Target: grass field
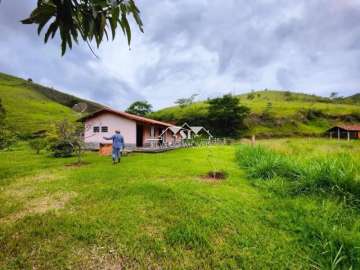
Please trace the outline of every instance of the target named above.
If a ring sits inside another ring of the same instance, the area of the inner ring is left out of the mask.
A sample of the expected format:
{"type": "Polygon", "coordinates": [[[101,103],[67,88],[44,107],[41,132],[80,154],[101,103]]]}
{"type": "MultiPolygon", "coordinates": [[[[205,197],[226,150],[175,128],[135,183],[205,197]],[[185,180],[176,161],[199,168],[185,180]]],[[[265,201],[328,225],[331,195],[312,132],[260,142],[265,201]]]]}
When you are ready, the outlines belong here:
{"type": "MultiPolygon", "coordinates": [[[[46,154],[36,155],[29,150],[27,145],[21,143],[11,151],[0,152],[0,269],[44,269],[57,268],[112,269],[121,266],[127,269],[334,269],[359,269],[360,227],[360,213],[358,207],[348,203],[347,199],[331,191],[293,193],[291,181],[275,176],[266,180],[254,176],[242,161],[252,154],[246,145],[216,146],[205,148],[182,149],[160,154],[131,154],[123,158],[121,164],[113,166],[108,157],[101,157],[94,153],[87,153],[85,159],[89,163],[80,167],[72,166],[73,159],[53,159],[46,154]],[[214,167],[227,172],[228,178],[222,181],[210,181],[201,177],[214,167]]],[[[334,157],[344,152],[351,153],[354,160],[359,160],[360,143],[356,142],[341,142],[324,140],[286,139],[258,142],[267,150],[297,159],[325,158],[334,157]]]]}

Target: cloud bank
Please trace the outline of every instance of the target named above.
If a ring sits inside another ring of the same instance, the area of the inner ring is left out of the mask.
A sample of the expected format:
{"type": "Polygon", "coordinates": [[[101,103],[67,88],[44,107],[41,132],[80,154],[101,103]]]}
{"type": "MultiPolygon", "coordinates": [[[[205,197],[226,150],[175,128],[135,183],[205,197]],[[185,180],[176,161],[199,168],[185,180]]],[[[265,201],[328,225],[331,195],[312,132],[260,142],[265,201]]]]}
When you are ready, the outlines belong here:
{"type": "Polygon", "coordinates": [[[254,89],[280,89],[304,92],[321,95],[328,95],[332,90],[346,96],[360,91],[360,0],[260,0],[254,1],[224,0],[137,0],[145,27],[145,34],[140,33],[134,26],[133,41],[129,50],[125,39],[118,33],[116,41],[104,43],[97,52],[99,59],[95,58],[84,43],[77,46],[63,57],[60,56],[59,40],[55,39],[46,44],[38,37],[34,26],[23,25],[18,22],[28,15],[37,2],[33,0],[3,0],[0,6],[0,71],[27,78],[31,77],[34,81],[51,86],[63,91],[109,105],[119,109],[124,109],[133,101],[146,99],[157,108],[172,105],[176,99],[198,93],[201,98],[213,97],[225,93],[242,93],[254,89]]]}

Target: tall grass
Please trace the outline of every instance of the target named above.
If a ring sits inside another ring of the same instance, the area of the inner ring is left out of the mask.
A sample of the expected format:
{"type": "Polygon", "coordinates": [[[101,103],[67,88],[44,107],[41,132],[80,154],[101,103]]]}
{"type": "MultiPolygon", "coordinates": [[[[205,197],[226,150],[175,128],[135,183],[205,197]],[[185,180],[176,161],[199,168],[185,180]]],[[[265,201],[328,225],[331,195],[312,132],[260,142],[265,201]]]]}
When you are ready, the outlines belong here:
{"type": "MultiPolygon", "coordinates": [[[[296,207],[284,197],[272,196],[278,200],[276,208],[283,209],[279,212],[285,213],[278,218],[282,221],[277,225],[300,234],[297,240],[308,246],[311,246],[314,252],[311,263],[314,269],[359,269],[360,263],[360,255],[357,225],[352,235],[338,229],[346,224],[341,220],[340,225],[336,225],[338,221],[334,222],[334,215],[339,215],[343,219],[351,218],[352,214],[360,209],[360,193],[359,166],[356,166],[355,160],[349,154],[335,154],[313,157],[307,152],[301,152],[293,155],[277,152],[261,146],[240,146],[236,153],[236,159],[240,166],[244,168],[250,178],[265,181],[258,181],[257,185],[277,192],[281,190],[281,195],[299,195],[314,194],[331,199],[344,200],[345,204],[339,204],[339,212],[325,211],[319,214],[326,221],[322,222],[317,217],[313,216],[310,209],[296,207]]],[[[301,198],[297,197],[294,201],[301,198]]]]}
{"type": "Polygon", "coordinates": [[[352,202],[360,206],[360,191],[359,168],[351,156],[347,154],[336,154],[313,158],[307,158],[304,154],[296,156],[291,156],[281,153],[259,146],[254,147],[248,146],[241,146],[236,153],[236,158],[241,167],[246,169],[248,175],[252,178],[268,180],[278,177],[294,182],[295,192],[299,193],[310,192],[319,192],[321,191],[344,195],[351,199],[352,202]]]}

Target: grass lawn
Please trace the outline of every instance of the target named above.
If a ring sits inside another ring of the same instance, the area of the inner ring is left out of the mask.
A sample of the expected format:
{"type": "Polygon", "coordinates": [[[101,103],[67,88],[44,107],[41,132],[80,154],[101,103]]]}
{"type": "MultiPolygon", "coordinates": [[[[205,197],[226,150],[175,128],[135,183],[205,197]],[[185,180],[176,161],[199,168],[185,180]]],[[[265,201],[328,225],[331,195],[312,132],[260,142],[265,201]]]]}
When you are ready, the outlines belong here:
{"type": "MultiPolygon", "coordinates": [[[[337,197],[320,194],[307,194],[292,196],[279,192],[279,182],[256,180],[247,177],[247,173],[237,162],[235,154],[242,146],[215,146],[208,148],[181,149],[161,154],[131,154],[123,158],[119,165],[112,165],[109,158],[99,156],[95,153],[87,153],[85,159],[89,164],[79,167],[65,165],[73,163],[74,159],[53,159],[46,154],[36,155],[24,144],[20,144],[11,151],[0,152],[0,269],[48,269],[52,268],[111,269],[121,266],[127,269],[329,269],[350,269],[359,269],[360,227],[360,210],[350,207],[337,197]],[[228,179],[216,182],[206,180],[202,177],[213,167],[228,172],[228,179]]],[[[358,142],[342,142],[323,140],[292,139],[264,141],[258,143],[281,153],[296,155],[334,155],[339,152],[350,151],[359,159],[360,146],[358,142]]]]}

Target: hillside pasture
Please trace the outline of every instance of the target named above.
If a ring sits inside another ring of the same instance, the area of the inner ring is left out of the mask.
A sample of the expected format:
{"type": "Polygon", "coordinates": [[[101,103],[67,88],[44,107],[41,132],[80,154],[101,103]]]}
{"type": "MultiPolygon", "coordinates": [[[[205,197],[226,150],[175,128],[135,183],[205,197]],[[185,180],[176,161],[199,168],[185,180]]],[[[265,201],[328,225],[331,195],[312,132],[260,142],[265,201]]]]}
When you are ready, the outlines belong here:
{"type": "Polygon", "coordinates": [[[6,111],[6,122],[11,129],[21,134],[30,134],[30,133],[42,130],[47,130],[54,122],[62,120],[65,118],[71,121],[75,121],[78,117],[72,109],[51,100],[39,93],[33,90],[24,80],[2,74],[0,74],[0,96],[3,105],[6,111]]]}
{"type": "MultiPolygon", "coordinates": [[[[251,113],[247,121],[249,129],[245,135],[250,135],[255,134],[264,137],[273,137],[300,136],[304,135],[319,136],[330,127],[335,124],[360,121],[360,108],[358,104],[354,103],[351,104],[349,100],[342,100],[334,101],[322,97],[304,94],[270,90],[268,91],[258,91],[246,94],[240,95],[240,103],[250,108],[251,113]]],[[[150,116],[160,120],[173,121],[180,123],[187,122],[194,125],[207,125],[208,103],[204,102],[197,102],[182,108],[178,106],[165,108],[151,114],[150,116]]],[[[206,127],[211,129],[211,125],[206,127]]]]}
{"type": "MultiPolygon", "coordinates": [[[[287,179],[274,177],[266,181],[250,175],[248,167],[244,165],[243,160],[250,160],[248,146],[243,144],[239,145],[200,147],[157,154],[131,154],[123,158],[119,165],[112,165],[109,158],[100,156],[96,153],[87,153],[85,159],[89,164],[80,167],[66,166],[74,162],[74,158],[58,159],[49,157],[47,153],[36,155],[24,144],[19,144],[11,151],[0,152],[0,268],[11,269],[48,269],[52,268],[111,269],[122,267],[126,269],[321,269],[359,269],[360,225],[360,213],[358,208],[334,193],[317,192],[292,193],[287,179]],[[214,167],[219,171],[225,171],[228,177],[224,180],[209,181],[203,178],[214,167]]],[[[257,142],[266,150],[296,159],[309,158],[329,158],[346,153],[358,160],[360,147],[358,142],[342,142],[317,139],[288,139],[284,140],[266,140],[257,142]]],[[[357,171],[360,165],[355,162],[357,171]]]]}

